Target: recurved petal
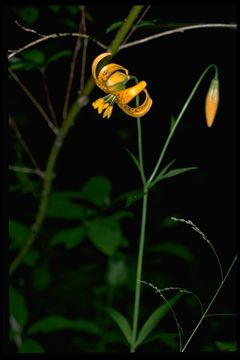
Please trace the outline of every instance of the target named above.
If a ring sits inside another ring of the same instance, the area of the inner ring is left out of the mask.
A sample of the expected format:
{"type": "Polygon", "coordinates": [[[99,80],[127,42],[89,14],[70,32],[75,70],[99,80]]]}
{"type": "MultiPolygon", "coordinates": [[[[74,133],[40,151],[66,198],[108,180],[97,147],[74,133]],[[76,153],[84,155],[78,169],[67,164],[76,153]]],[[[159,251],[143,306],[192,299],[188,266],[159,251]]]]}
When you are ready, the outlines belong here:
{"type": "Polygon", "coordinates": [[[117,71],[110,75],[106,82],[106,86],[108,87],[110,91],[117,91],[122,89],[119,89],[119,85],[120,85],[124,86],[121,88],[124,89],[125,87],[124,83],[125,84],[128,79],[129,81],[130,76],[120,71],[117,71]]]}
{"type": "Polygon", "coordinates": [[[117,103],[121,104],[122,105],[127,104],[134,98],[142,91],[144,90],[147,85],[148,84],[144,81],[142,81],[137,84],[131,87],[120,91],[114,92],[113,93],[117,98],[117,103]]]}
{"type": "Polygon", "coordinates": [[[97,79],[100,83],[105,84],[110,77],[116,72],[121,71],[127,75],[128,75],[128,70],[120,65],[114,63],[110,63],[110,64],[105,65],[100,71],[97,76],[97,79]]]}
{"type": "Polygon", "coordinates": [[[92,64],[92,74],[95,81],[97,80],[96,70],[98,65],[100,61],[104,59],[106,57],[112,55],[110,52],[106,52],[108,53],[103,53],[97,56],[94,60],[92,64]]]}
{"type": "Polygon", "coordinates": [[[144,91],[146,95],[145,99],[143,103],[137,107],[131,107],[126,104],[116,101],[118,106],[120,107],[122,111],[126,113],[128,115],[134,117],[141,117],[145,115],[150,109],[152,105],[152,100],[149,95],[146,89],[142,90],[144,91]]]}

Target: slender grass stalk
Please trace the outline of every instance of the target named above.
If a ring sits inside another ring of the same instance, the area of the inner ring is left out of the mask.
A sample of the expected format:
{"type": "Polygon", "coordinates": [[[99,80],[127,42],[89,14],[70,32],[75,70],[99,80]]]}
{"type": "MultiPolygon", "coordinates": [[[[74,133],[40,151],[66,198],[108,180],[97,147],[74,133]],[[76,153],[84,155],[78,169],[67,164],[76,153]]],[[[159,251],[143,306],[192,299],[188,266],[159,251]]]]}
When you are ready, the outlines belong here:
{"type": "Polygon", "coordinates": [[[189,344],[194,335],[204,319],[206,317],[209,310],[216,298],[221,289],[225,282],[232,269],[234,265],[237,260],[237,255],[236,255],[233,260],[225,276],[218,287],[216,292],[210,302],[203,314],[193,331],[189,337],[187,341],[183,347],[181,351],[182,352],[184,352],[189,344]]]}
{"type": "Polygon", "coordinates": [[[189,96],[183,107],[176,120],[170,132],[162,150],[159,157],[154,169],[152,173],[147,182],[149,184],[151,184],[154,178],[158,171],[163,159],[171,139],[172,138],[179,123],[181,119],[189,104],[196,92],[201,82],[206,74],[212,66],[215,70],[215,75],[217,74],[218,70],[215,64],[210,64],[203,72],[199,78],[195,86],[189,96]]]}

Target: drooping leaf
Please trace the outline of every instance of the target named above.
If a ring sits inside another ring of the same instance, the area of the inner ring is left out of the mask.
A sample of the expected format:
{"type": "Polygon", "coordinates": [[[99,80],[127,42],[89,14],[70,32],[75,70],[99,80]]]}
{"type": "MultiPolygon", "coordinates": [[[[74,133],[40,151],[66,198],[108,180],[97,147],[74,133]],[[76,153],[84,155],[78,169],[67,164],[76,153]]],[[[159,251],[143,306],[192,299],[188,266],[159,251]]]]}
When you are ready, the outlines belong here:
{"type": "Polygon", "coordinates": [[[126,148],[126,150],[130,156],[137,167],[140,173],[141,173],[139,160],[138,160],[134,154],[129,150],[126,148]]]}
{"type": "Polygon", "coordinates": [[[106,205],[109,201],[110,195],[112,190],[112,186],[111,181],[107,178],[103,176],[95,176],[90,179],[83,187],[80,193],[81,198],[82,198],[98,206],[103,206],[104,204],[106,205]]]}
{"type": "Polygon", "coordinates": [[[19,350],[19,353],[44,353],[45,351],[43,347],[36,341],[32,339],[28,338],[24,338],[22,344],[22,345],[19,350]]]}
{"type": "Polygon", "coordinates": [[[65,229],[58,232],[51,238],[50,243],[51,246],[54,246],[58,244],[63,243],[66,249],[71,249],[76,246],[80,244],[80,243],[87,234],[87,230],[85,226],[79,226],[81,227],[76,227],[69,229],[65,229]]]}
{"type": "Polygon", "coordinates": [[[22,246],[24,242],[30,233],[32,231],[27,226],[13,219],[10,219],[9,222],[9,236],[11,240],[10,247],[10,249],[16,249],[22,246]]]}
{"type": "Polygon", "coordinates": [[[87,225],[88,231],[88,235],[92,243],[101,251],[106,255],[111,256],[115,253],[119,246],[125,246],[129,244],[123,235],[122,230],[118,221],[112,216],[108,217],[100,218],[96,218],[91,221],[88,221],[87,225]]]}
{"type": "Polygon", "coordinates": [[[120,27],[123,23],[122,19],[121,21],[118,21],[112,24],[106,29],[106,33],[108,33],[118,28],[120,28],[120,27]]]}
{"type": "Polygon", "coordinates": [[[185,261],[190,263],[194,262],[194,257],[190,250],[184,244],[173,242],[162,242],[160,243],[150,247],[148,250],[155,253],[158,252],[160,252],[165,253],[170,255],[175,256],[185,261]]]}
{"type": "Polygon", "coordinates": [[[86,209],[86,207],[79,204],[74,203],[71,199],[71,192],[65,191],[52,191],[49,198],[49,205],[47,211],[47,216],[50,217],[56,218],[71,219],[84,219],[88,213],[88,209],[86,209]]]}
{"type": "Polygon", "coordinates": [[[21,327],[22,328],[26,325],[29,316],[27,307],[24,296],[12,286],[10,286],[9,291],[10,311],[10,315],[14,317],[14,318],[21,327]]]}
{"type": "Polygon", "coordinates": [[[215,341],[215,343],[217,347],[220,351],[229,352],[236,352],[237,350],[237,342],[235,341],[215,341]]]}
{"type": "Polygon", "coordinates": [[[155,19],[151,20],[143,20],[141,21],[137,24],[136,25],[137,28],[144,27],[154,27],[156,26],[158,21],[160,20],[158,19],[155,19]]]}
{"type": "Polygon", "coordinates": [[[144,325],[142,327],[138,335],[136,342],[136,346],[139,346],[147,337],[153,330],[156,327],[160,320],[164,318],[171,310],[169,304],[170,304],[172,308],[174,305],[181,296],[181,294],[177,294],[169,300],[168,299],[168,303],[164,303],[153,312],[146,321],[144,325]]]}
{"type": "Polygon", "coordinates": [[[127,319],[121,313],[116,310],[112,308],[108,308],[107,311],[108,313],[116,323],[118,325],[126,339],[129,344],[131,343],[131,328],[129,323],[127,319]]]}
{"type": "Polygon", "coordinates": [[[66,329],[76,330],[84,332],[88,334],[98,335],[101,331],[99,326],[94,322],[83,319],[74,320],[58,315],[52,315],[43,318],[39,320],[30,326],[27,330],[27,335],[32,335],[38,333],[48,333],[56,331],[60,331],[66,329]]]}
{"type": "Polygon", "coordinates": [[[126,207],[128,207],[135,203],[136,201],[140,200],[143,196],[143,191],[141,190],[135,190],[133,191],[128,193],[127,201],[126,203],[126,207]]]}
{"type": "Polygon", "coordinates": [[[46,67],[50,64],[64,57],[69,56],[73,53],[72,52],[71,50],[63,50],[55,53],[51,56],[45,61],[45,67],[46,67]]]}

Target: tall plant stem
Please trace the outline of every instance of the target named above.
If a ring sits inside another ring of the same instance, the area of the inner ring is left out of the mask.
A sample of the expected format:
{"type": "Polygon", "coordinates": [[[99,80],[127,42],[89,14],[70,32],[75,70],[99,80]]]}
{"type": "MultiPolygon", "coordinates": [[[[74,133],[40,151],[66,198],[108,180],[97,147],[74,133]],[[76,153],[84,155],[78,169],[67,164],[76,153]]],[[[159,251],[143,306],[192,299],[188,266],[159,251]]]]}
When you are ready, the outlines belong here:
{"type": "Polygon", "coordinates": [[[148,189],[145,185],[144,190],[143,202],[142,211],[141,228],[140,237],[139,248],[137,264],[136,280],[135,291],[134,313],[133,316],[132,338],[132,340],[130,350],[131,352],[135,352],[136,346],[136,340],[138,324],[139,312],[140,299],[141,289],[141,281],[140,283],[142,271],[143,256],[144,250],[145,233],[146,225],[147,209],[148,193],[148,189]]]}
{"type": "MultiPolygon", "coordinates": [[[[68,133],[81,109],[86,103],[87,99],[95,85],[92,77],[90,77],[86,83],[81,96],[73,104],[68,114],[64,120],[51,149],[47,162],[42,192],[36,217],[34,224],[32,226],[32,231],[26,240],[19,252],[13,260],[10,266],[10,276],[16,270],[29,250],[36,239],[41,229],[46,214],[48,202],[49,194],[51,190],[55,166],[56,162],[65,137],[68,133]]],[[[110,48],[113,54],[115,54],[137,17],[143,6],[133,6],[119,31],[110,45],[110,48]]]]}

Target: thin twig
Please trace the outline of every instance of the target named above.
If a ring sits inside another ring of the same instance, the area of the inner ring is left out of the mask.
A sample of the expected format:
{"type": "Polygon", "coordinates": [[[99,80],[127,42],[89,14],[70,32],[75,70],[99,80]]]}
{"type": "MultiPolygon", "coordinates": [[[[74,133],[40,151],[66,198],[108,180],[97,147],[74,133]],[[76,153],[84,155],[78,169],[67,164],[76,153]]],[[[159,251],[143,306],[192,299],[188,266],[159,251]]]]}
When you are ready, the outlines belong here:
{"type": "Polygon", "coordinates": [[[9,170],[10,170],[23,173],[30,173],[35,174],[41,177],[42,178],[44,178],[45,175],[44,172],[38,169],[33,169],[25,167],[21,167],[13,165],[10,165],[8,166],[9,170]]]}
{"type": "Polygon", "coordinates": [[[33,104],[41,114],[46,121],[48,125],[54,133],[55,134],[59,133],[58,132],[58,129],[54,126],[50,119],[40,104],[26,87],[14,72],[9,68],[8,70],[11,75],[13,78],[18,84],[31,101],[33,104]]]}
{"type": "MultiPolygon", "coordinates": [[[[64,103],[63,110],[63,119],[65,119],[67,114],[69,104],[70,94],[71,92],[74,75],[76,65],[77,57],[81,47],[81,38],[78,37],[76,41],[74,52],[72,58],[72,62],[71,62],[69,74],[67,86],[64,103]]],[[[78,32],[81,33],[81,18],[80,20],[78,32]]]]}
{"type": "Polygon", "coordinates": [[[55,39],[61,37],[71,36],[72,37],[76,37],[88,39],[93,42],[97,44],[100,47],[105,50],[107,49],[107,46],[102,43],[98,41],[94,38],[88,35],[76,33],[75,32],[71,33],[58,33],[47,35],[28,44],[16,50],[7,50],[12,52],[8,55],[8,59],[10,59],[16,55],[17,54],[35,45],[40,43],[51,39],[55,39]]]}
{"type": "Polygon", "coordinates": [[[36,30],[25,27],[22,25],[16,20],[15,22],[17,26],[18,26],[22,29],[27,32],[31,32],[39,36],[39,37],[43,37],[47,35],[45,35],[41,34],[36,31],[36,30]]]}
{"type": "Polygon", "coordinates": [[[237,29],[237,24],[228,24],[218,23],[215,23],[211,24],[201,24],[188,26],[182,27],[175,29],[166,31],[156,34],[150,36],[142,39],[138,40],[122,45],[119,47],[119,51],[123,49],[131,47],[137,45],[156,39],[160,37],[166,36],[178,33],[182,33],[185,31],[197,29],[206,28],[222,28],[233,29],[237,29]]]}
{"type": "Polygon", "coordinates": [[[20,142],[23,148],[28,156],[30,160],[34,166],[34,167],[40,171],[40,168],[32,153],[27,145],[20,132],[14,120],[10,114],[9,115],[9,119],[8,121],[9,125],[13,130],[20,142]]]}
{"type": "Polygon", "coordinates": [[[129,39],[134,32],[135,30],[136,32],[137,26],[142,20],[145,16],[147,12],[148,12],[151,7],[151,5],[149,5],[144,11],[142,15],[141,15],[136,23],[132,28],[128,35],[126,37],[122,45],[124,45],[129,39]]]}
{"type": "Polygon", "coordinates": [[[58,122],[57,121],[56,116],[51,99],[48,87],[46,76],[46,72],[44,68],[42,68],[41,71],[43,82],[43,84],[46,96],[47,103],[49,111],[51,115],[52,121],[57,129],[58,128],[59,128],[58,122]]]}
{"type": "MultiPolygon", "coordinates": [[[[78,94],[80,95],[84,87],[85,75],[86,60],[87,54],[88,39],[84,39],[83,42],[82,62],[81,70],[80,85],[78,94]]],[[[86,25],[85,6],[80,6],[82,15],[81,20],[81,32],[85,34],[86,34],[87,30],[86,25]]]]}

